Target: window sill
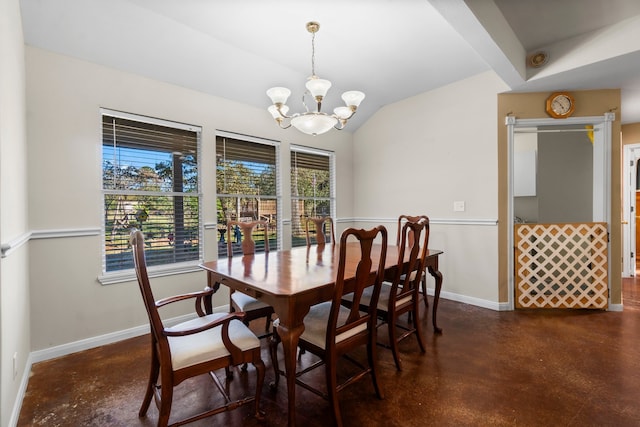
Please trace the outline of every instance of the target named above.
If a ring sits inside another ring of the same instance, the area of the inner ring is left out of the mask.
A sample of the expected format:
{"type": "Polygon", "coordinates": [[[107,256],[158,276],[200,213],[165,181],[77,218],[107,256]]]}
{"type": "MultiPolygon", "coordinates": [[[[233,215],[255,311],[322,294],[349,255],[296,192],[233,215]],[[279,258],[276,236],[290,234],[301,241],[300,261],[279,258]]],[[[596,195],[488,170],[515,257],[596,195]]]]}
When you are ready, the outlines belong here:
{"type": "MultiPolygon", "coordinates": [[[[149,278],[153,278],[173,275],[204,271],[199,266],[202,262],[202,260],[188,262],[161,266],[149,267],[148,266],[147,271],[149,278]]],[[[109,285],[119,283],[128,282],[136,280],[136,274],[134,269],[128,269],[119,271],[106,273],[97,277],[98,281],[103,285],[109,285]]]]}

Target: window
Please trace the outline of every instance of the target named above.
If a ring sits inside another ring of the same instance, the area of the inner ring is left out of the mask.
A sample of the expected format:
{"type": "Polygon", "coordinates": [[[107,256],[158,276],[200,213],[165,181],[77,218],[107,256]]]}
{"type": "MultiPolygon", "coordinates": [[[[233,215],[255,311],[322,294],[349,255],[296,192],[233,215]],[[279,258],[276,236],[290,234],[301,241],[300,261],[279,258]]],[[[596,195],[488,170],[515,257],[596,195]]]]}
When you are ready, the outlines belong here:
{"type": "MultiPolygon", "coordinates": [[[[234,244],[236,240],[235,232],[231,237],[226,235],[226,221],[269,220],[269,236],[255,237],[257,251],[264,251],[264,238],[269,238],[269,246],[272,250],[278,247],[279,185],[277,177],[278,165],[278,146],[276,142],[220,132],[216,139],[216,177],[217,199],[217,226],[219,234],[218,249],[218,257],[227,257],[227,239],[233,239],[234,244]]],[[[233,245],[234,253],[241,253],[240,245],[233,245]]]]}
{"type": "Polygon", "coordinates": [[[104,206],[104,247],[103,270],[107,273],[134,268],[129,244],[129,233],[132,228],[140,229],[145,235],[147,265],[152,266],[176,264],[201,260],[199,200],[198,154],[201,128],[187,125],[106,110],[102,110],[102,159],[104,206]]]}
{"type": "Polygon", "coordinates": [[[302,147],[291,146],[291,190],[292,212],[292,247],[306,245],[304,224],[300,221],[302,216],[334,216],[334,204],[335,198],[333,181],[334,153],[330,152],[302,147]]]}

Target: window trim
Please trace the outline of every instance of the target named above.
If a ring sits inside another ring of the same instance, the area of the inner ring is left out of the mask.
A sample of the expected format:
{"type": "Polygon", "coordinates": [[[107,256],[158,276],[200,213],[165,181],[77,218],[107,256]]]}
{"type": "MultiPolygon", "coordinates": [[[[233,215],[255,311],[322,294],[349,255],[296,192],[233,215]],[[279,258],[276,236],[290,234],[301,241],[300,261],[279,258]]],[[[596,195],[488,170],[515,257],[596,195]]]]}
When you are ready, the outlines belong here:
{"type": "MultiPolygon", "coordinates": [[[[148,277],[153,278],[203,271],[200,265],[204,261],[200,260],[186,262],[169,264],[165,265],[151,266],[147,267],[148,277]]],[[[98,277],[98,281],[103,285],[109,285],[119,283],[128,282],[136,280],[135,269],[126,269],[105,273],[99,276],[98,277]]]]}
{"type": "MultiPolygon", "coordinates": [[[[189,194],[198,197],[198,227],[199,251],[197,260],[153,266],[148,266],[148,273],[150,278],[202,271],[200,265],[204,259],[203,201],[202,182],[202,127],[185,123],[151,117],[139,114],[128,113],[101,107],[99,111],[99,120],[101,124],[104,115],[135,121],[190,131],[196,133],[197,143],[197,163],[198,173],[197,180],[198,192],[189,194]]],[[[107,285],[132,281],[136,280],[135,268],[106,272],[106,256],[105,239],[106,231],[104,219],[102,220],[100,229],[101,259],[101,273],[96,279],[103,285],[107,285]]],[[[101,196],[100,208],[101,216],[104,217],[104,195],[124,192],[110,189],[104,189],[101,178],[101,196]]],[[[104,161],[101,148],[100,161],[100,169],[102,172],[104,161]]],[[[161,195],[175,196],[177,193],[169,192],[161,195]]],[[[102,131],[99,140],[102,148],[102,131]]]]}

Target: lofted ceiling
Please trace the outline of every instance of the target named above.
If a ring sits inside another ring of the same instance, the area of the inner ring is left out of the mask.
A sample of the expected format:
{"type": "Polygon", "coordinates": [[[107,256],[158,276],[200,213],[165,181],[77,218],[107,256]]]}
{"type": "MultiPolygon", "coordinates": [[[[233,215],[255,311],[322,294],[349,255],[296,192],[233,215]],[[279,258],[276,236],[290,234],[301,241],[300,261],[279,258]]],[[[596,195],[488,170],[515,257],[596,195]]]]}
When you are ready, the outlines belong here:
{"type": "Polygon", "coordinates": [[[489,70],[495,71],[514,92],[621,88],[622,110],[619,114],[623,123],[640,122],[640,0],[243,0],[21,0],[24,36],[26,44],[266,109],[271,104],[264,91],[273,86],[285,86],[293,91],[288,103],[292,112],[303,110],[301,102],[305,81],[311,73],[311,37],[304,25],[309,21],[318,21],[321,27],[315,39],[315,71],[318,76],[332,81],[333,85],[323,105],[330,109],[341,104],[340,94],[347,90],[362,90],[367,96],[347,128],[356,129],[383,106],[489,70]],[[549,56],[546,64],[538,68],[527,67],[527,58],[536,51],[543,51],[549,56]]]}

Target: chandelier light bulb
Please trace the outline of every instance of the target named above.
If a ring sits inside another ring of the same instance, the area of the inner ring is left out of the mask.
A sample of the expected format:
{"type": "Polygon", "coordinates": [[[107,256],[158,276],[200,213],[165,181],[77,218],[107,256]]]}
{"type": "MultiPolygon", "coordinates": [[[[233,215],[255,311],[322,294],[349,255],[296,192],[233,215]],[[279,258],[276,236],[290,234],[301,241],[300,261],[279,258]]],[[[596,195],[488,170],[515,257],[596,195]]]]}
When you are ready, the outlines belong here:
{"type": "Polygon", "coordinates": [[[354,106],[357,108],[365,97],[365,93],[358,91],[349,91],[342,94],[342,98],[348,107],[354,106]]]}
{"type": "Polygon", "coordinates": [[[334,109],[334,114],[340,119],[347,119],[351,117],[353,113],[353,112],[350,107],[342,106],[334,109]]]}
{"type": "Polygon", "coordinates": [[[331,86],[331,82],[329,80],[321,79],[316,77],[312,77],[305,85],[313,97],[317,100],[318,98],[323,99],[326,95],[328,91],[331,86]]]}
{"type": "Polygon", "coordinates": [[[274,87],[269,89],[266,93],[270,98],[273,104],[286,104],[286,102],[291,93],[289,89],[282,87],[274,87]]]}
{"type": "Polygon", "coordinates": [[[272,116],[276,120],[285,118],[287,115],[289,108],[287,105],[282,105],[278,111],[278,106],[274,105],[271,105],[268,109],[272,116]]]}

